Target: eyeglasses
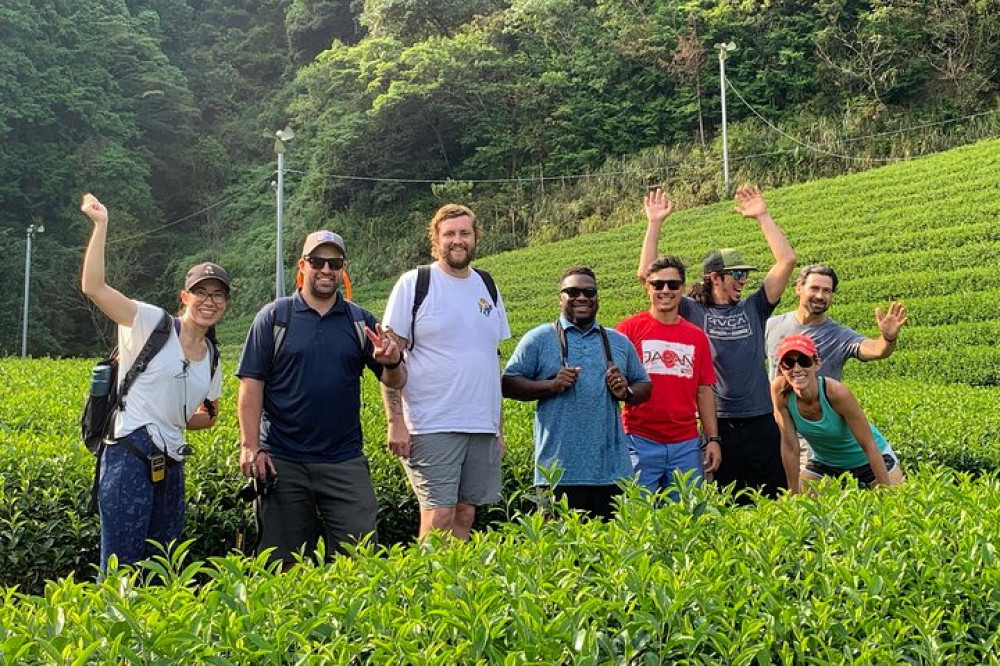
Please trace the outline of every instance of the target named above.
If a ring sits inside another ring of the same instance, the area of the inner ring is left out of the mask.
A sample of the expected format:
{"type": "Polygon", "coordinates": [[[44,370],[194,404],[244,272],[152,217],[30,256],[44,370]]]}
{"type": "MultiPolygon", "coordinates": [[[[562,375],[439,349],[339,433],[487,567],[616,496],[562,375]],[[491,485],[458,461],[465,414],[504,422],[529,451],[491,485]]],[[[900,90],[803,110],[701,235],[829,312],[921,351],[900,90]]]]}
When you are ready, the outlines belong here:
{"type": "Polygon", "coordinates": [[[780,367],[786,370],[792,370],[796,364],[803,368],[809,368],[814,365],[814,361],[813,357],[805,355],[794,356],[786,356],[781,359],[779,363],[780,367]]]}
{"type": "Polygon", "coordinates": [[[654,291],[661,291],[666,287],[671,291],[675,291],[679,289],[683,286],[684,282],[680,280],[648,280],[647,284],[652,287],[654,291]]]}
{"type": "Polygon", "coordinates": [[[750,274],[750,270],[740,269],[736,269],[732,270],[726,271],[724,273],[732,276],[734,280],[742,280],[748,278],[750,274]]]}
{"type": "Polygon", "coordinates": [[[320,257],[306,256],[304,258],[313,270],[321,270],[325,264],[332,270],[343,270],[345,263],[345,259],[342,257],[332,257],[328,258],[320,257]]]}
{"type": "Polygon", "coordinates": [[[562,294],[566,294],[570,299],[576,298],[582,295],[587,298],[593,298],[598,294],[598,289],[590,287],[586,288],[568,287],[561,289],[562,294]]]}
{"type": "Polygon", "coordinates": [[[189,292],[195,297],[196,301],[203,302],[210,299],[214,304],[222,304],[226,302],[227,298],[226,292],[222,291],[214,291],[210,292],[203,289],[196,289],[189,292]]]}

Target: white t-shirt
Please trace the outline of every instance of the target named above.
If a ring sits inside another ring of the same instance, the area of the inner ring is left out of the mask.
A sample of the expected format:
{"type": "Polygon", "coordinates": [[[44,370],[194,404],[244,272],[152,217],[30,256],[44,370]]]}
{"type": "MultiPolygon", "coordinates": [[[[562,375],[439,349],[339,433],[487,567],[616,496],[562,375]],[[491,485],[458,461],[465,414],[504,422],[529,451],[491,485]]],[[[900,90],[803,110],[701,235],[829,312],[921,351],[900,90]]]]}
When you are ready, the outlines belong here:
{"type": "MultiPolygon", "coordinates": [[[[213,378],[211,374],[211,354],[207,352],[203,359],[193,362],[186,360],[177,334],[172,325],[169,338],[162,349],[152,359],[144,372],[137,377],[125,398],[125,408],[117,415],[114,432],[115,437],[121,437],[143,426],[147,426],[153,441],[172,458],[180,461],[184,438],[183,433],[188,419],[205,399],[214,400],[221,394],[221,372],[218,368],[213,378]]],[[[161,308],[137,301],[137,310],[132,327],[118,326],[119,364],[119,386],[152,332],[160,321],[164,312],[161,308]]]]}
{"type": "MultiPolygon", "coordinates": [[[[499,294],[495,305],[482,278],[474,271],[464,278],[452,277],[435,262],[431,269],[428,293],[417,314],[415,348],[407,353],[408,380],[402,391],[405,423],[412,434],[422,434],[439,432],[498,433],[500,425],[500,366],[497,350],[499,343],[511,336],[503,301],[499,294]]],[[[400,277],[390,294],[382,324],[408,339],[412,339],[411,320],[417,270],[411,270],[400,277]]]]}

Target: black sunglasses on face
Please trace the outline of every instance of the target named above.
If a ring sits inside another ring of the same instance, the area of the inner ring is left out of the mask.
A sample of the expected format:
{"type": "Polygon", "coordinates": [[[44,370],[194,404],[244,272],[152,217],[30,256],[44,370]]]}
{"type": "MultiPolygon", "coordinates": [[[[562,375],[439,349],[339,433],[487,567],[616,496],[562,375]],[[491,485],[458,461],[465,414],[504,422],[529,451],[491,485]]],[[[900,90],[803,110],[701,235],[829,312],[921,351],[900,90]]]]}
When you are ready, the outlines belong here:
{"type": "Polygon", "coordinates": [[[314,270],[321,270],[325,264],[332,270],[342,270],[345,264],[345,259],[341,257],[333,257],[329,258],[306,256],[305,259],[314,270]]]}
{"type": "Polygon", "coordinates": [[[738,269],[726,271],[724,273],[732,276],[734,280],[740,280],[748,278],[750,274],[750,270],[738,269]]]}
{"type": "Polygon", "coordinates": [[[680,280],[648,280],[647,284],[651,286],[654,291],[661,291],[665,287],[672,291],[676,291],[682,287],[684,283],[680,280]]]}
{"type": "Polygon", "coordinates": [[[598,288],[586,288],[569,287],[561,289],[561,292],[571,298],[576,298],[582,295],[587,298],[594,298],[598,292],[598,288]]]}
{"type": "Polygon", "coordinates": [[[779,363],[781,367],[786,370],[792,370],[796,364],[805,369],[812,367],[814,363],[814,359],[810,356],[802,355],[793,357],[791,356],[786,356],[781,359],[779,363]]]}

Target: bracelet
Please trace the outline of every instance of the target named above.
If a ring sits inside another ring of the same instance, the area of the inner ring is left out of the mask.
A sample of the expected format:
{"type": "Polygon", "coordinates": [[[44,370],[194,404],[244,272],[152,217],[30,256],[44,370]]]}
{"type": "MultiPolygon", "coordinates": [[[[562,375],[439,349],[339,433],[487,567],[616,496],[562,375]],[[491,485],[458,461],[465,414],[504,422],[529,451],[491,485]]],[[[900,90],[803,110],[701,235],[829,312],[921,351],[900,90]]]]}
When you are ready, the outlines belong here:
{"type": "Polygon", "coordinates": [[[404,362],[405,358],[403,353],[401,350],[398,361],[392,364],[383,364],[383,368],[387,370],[392,370],[397,368],[404,362]]]}

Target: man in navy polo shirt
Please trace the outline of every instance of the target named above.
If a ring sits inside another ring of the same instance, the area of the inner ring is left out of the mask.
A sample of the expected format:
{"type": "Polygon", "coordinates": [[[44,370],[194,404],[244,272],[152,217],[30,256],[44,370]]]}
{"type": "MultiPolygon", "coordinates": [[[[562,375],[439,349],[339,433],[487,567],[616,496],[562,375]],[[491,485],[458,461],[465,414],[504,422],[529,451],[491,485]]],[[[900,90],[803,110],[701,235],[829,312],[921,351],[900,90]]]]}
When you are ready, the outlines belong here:
{"type": "Polygon", "coordinates": [[[277,479],[262,496],[259,508],[261,527],[259,550],[274,548],[272,558],[291,564],[295,551],[314,548],[318,537],[325,539],[327,552],[335,552],[344,540],[376,535],[377,504],[363,447],[360,419],[360,379],[366,365],[387,387],[400,388],[407,382],[402,353],[396,342],[384,334],[372,314],[345,300],[340,291],[346,255],[342,237],[329,231],[317,231],[307,236],[298,264],[301,286],[290,299],[279,299],[259,310],[247,338],[236,375],[241,379],[238,401],[242,474],[259,480],[277,479]],[[364,336],[359,336],[354,319],[364,317],[364,336]]]}

